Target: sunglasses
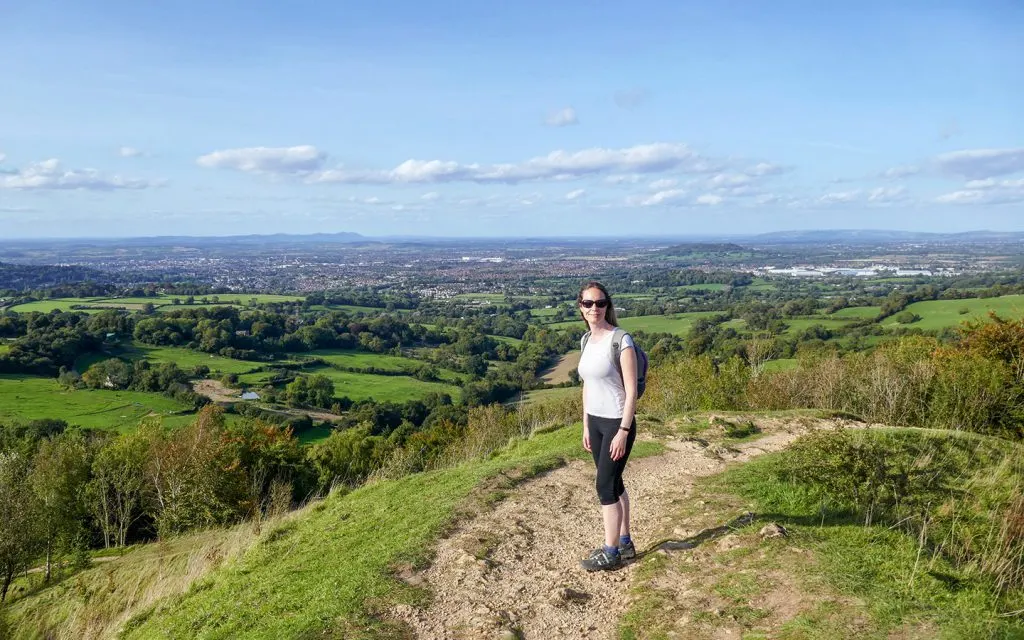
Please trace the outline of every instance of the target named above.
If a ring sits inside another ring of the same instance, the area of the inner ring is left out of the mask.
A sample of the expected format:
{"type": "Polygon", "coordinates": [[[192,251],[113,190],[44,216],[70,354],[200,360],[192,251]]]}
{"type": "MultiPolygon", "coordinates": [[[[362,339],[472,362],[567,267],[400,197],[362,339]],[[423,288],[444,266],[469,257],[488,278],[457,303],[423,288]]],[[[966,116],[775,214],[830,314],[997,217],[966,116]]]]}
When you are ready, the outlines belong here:
{"type": "Polygon", "coordinates": [[[599,308],[604,308],[608,306],[608,298],[603,298],[598,300],[582,300],[580,304],[585,308],[589,309],[596,305],[599,308]]]}

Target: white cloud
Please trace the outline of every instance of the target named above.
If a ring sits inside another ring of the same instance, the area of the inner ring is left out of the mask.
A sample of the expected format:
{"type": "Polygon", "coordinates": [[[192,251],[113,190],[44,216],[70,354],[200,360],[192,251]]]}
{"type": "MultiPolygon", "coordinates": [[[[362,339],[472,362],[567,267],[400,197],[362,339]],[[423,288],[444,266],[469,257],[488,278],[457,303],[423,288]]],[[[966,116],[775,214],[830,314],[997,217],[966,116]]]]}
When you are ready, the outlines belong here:
{"type": "Polygon", "coordinates": [[[721,196],[713,194],[704,194],[700,196],[694,201],[698,204],[709,205],[716,205],[720,204],[724,200],[721,196]]]}
{"type": "Polygon", "coordinates": [[[780,196],[773,194],[764,194],[757,197],[755,201],[759,205],[776,204],[781,202],[782,198],[780,196]]]}
{"type": "Polygon", "coordinates": [[[586,194],[586,189],[578,189],[570,192],[566,194],[565,198],[570,201],[579,199],[586,194]]]}
{"type": "Polygon", "coordinates": [[[119,156],[125,158],[130,158],[139,157],[144,155],[142,151],[136,148],[128,146],[123,146],[119,148],[118,153],[119,156]]]}
{"type": "Polygon", "coordinates": [[[906,197],[906,188],[902,186],[896,186],[894,187],[880,187],[870,190],[867,195],[868,202],[878,204],[882,204],[902,200],[906,197]]]}
{"type": "Polygon", "coordinates": [[[6,156],[4,153],[0,152],[0,163],[2,163],[6,160],[6,156]]]}
{"type": "Polygon", "coordinates": [[[437,192],[433,192],[424,193],[421,197],[422,200],[427,201],[435,201],[441,198],[441,195],[437,192]]]}
{"type": "Polygon", "coordinates": [[[613,185],[635,184],[643,178],[638,175],[619,175],[613,175],[607,176],[604,180],[605,183],[613,185]]]}
{"type": "Polygon", "coordinates": [[[734,174],[720,173],[708,179],[706,183],[709,188],[731,188],[748,185],[754,181],[750,176],[741,174],[734,174]]]}
{"type": "Polygon", "coordinates": [[[752,176],[765,176],[781,174],[787,172],[790,168],[780,165],[762,162],[746,170],[745,173],[752,176]]]}
{"type": "Polygon", "coordinates": [[[678,181],[674,179],[660,179],[650,183],[648,186],[653,190],[659,191],[669,189],[674,187],[677,185],[678,181]]]}
{"type": "Polygon", "coordinates": [[[899,166],[891,168],[879,174],[879,177],[885,179],[899,179],[918,174],[920,171],[920,167],[909,165],[904,166],[899,166]]]}
{"type": "Polygon", "coordinates": [[[654,206],[664,204],[676,204],[682,201],[688,191],[681,189],[671,189],[658,192],[649,196],[633,196],[627,199],[627,204],[642,206],[654,206]]]}
{"type": "Polygon", "coordinates": [[[855,201],[860,197],[861,193],[859,190],[851,190],[853,191],[838,192],[834,192],[823,195],[819,198],[819,202],[828,204],[837,203],[847,203],[855,201]]]}
{"type": "Polygon", "coordinates": [[[574,125],[578,124],[578,118],[575,110],[571,107],[566,107],[550,114],[545,121],[548,126],[559,127],[574,125]]]}
{"type": "Polygon", "coordinates": [[[981,179],[1024,171],[1024,148],[1014,148],[1012,149],[984,149],[964,150],[942,154],[935,159],[936,166],[945,173],[971,179],[981,179]]]}
{"type": "Polygon", "coordinates": [[[996,181],[991,179],[968,181],[965,189],[941,195],[935,198],[935,202],[942,204],[970,204],[993,205],[1024,202],[1024,178],[1020,179],[996,181]]]}
{"type": "Polygon", "coordinates": [[[202,167],[228,169],[254,173],[287,174],[300,174],[312,172],[322,167],[327,155],[311,145],[299,145],[299,146],[276,148],[262,147],[240,148],[216,151],[199,157],[196,162],[202,167]]]}
{"type": "Polygon", "coordinates": [[[668,143],[653,143],[618,149],[593,148],[572,152],[559,150],[521,162],[486,165],[476,164],[463,164],[453,161],[429,160],[407,160],[391,170],[352,170],[341,168],[307,173],[306,181],[310,183],[374,184],[463,182],[512,184],[530,181],[559,180],[611,173],[658,173],[670,170],[694,173],[704,173],[720,169],[720,163],[701,156],[684,144],[668,143]]]}
{"type": "Polygon", "coordinates": [[[144,189],[163,185],[162,181],[152,181],[124,178],[118,175],[104,175],[94,169],[84,169],[78,170],[62,168],[58,159],[49,159],[44,161],[30,164],[24,168],[8,174],[0,174],[0,189],[37,190],[89,190],[104,191],[126,189],[144,189]]]}

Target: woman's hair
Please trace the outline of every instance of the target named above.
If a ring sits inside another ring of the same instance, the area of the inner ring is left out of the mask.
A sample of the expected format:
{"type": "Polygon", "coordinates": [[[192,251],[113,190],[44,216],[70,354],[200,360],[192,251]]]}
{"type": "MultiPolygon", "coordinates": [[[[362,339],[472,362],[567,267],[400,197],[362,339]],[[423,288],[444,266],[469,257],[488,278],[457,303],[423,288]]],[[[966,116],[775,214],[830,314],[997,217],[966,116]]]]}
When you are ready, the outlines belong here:
{"type": "MultiPolygon", "coordinates": [[[[583,293],[588,290],[594,288],[600,290],[608,301],[608,305],[605,312],[606,321],[613,326],[618,326],[618,324],[612,299],[605,286],[599,282],[593,281],[587,281],[581,288],[577,296],[577,307],[581,305],[583,298],[583,293]]],[[[580,311],[581,318],[583,319],[589,331],[589,323],[584,316],[582,311],[580,311]]]]}

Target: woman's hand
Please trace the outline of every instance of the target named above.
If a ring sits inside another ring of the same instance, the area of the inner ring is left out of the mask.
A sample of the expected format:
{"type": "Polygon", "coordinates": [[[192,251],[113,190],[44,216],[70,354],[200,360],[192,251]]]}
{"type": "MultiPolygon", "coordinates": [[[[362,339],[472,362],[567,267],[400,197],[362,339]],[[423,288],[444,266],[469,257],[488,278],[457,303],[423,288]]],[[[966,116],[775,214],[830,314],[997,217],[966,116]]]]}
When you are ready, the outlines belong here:
{"type": "Polygon", "coordinates": [[[620,430],[612,440],[610,446],[610,453],[612,460],[616,461],[625,455],[626,442],[628,437],[628,432],[620,430]]]}
{"type": "Polygon", "coordinates": [[[582,436],[583,444],[583,448],[588,452],[592,452],[591,448],[589,434],[589,429],[584,425],[582,436]]]}

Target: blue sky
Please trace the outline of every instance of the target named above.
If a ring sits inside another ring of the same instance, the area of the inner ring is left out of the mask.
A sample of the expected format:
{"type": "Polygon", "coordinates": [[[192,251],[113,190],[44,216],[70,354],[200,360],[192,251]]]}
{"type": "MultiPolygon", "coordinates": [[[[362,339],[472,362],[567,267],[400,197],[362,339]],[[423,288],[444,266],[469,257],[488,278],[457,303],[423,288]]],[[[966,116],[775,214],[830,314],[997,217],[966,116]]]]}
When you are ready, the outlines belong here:
{"type": "Polygon", "coordinates": [[[719,2],[572,0],[553,2],[199,2],[39,2],[0,6],[0,238],[354,231],[369,235],[603,235],[717,233],[823,228],[878,228],[947,231],[1024,228],[1024,4],[1016,0],[965,2],[719,2]]]}

